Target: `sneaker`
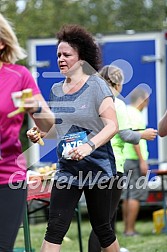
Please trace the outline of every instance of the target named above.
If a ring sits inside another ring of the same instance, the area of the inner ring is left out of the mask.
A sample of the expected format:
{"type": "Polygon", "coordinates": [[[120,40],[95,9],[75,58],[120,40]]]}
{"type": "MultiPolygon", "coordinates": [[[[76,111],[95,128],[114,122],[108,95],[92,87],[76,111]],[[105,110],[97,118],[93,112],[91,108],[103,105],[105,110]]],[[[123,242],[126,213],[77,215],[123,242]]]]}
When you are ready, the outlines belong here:
{"type": "Polygon", "coordinates": [[[120,252],[129,252],[129,250],[125,248],[121,247],[123,248],[120,248],[120,252]]]}
{"type": "Polygon", "coordinates": [[[125,233],[124,232],[124,236],[130,236],[128,237],[132,236],[136,236],[141,235],[139,233],[135,231],[136,232],[131,232],[127,233],[129,232],[125,233]]]}

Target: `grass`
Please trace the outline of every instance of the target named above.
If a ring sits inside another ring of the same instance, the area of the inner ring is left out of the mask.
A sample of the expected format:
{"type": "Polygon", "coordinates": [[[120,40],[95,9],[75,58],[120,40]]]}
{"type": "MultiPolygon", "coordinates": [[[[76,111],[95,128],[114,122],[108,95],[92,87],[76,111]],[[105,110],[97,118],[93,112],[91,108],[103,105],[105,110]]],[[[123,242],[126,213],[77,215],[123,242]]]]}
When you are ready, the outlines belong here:
{"type": "MultiPolygon", "coordinates": [[[[125,247],[131,252],[167,252],[167,234],[153,234],[153,223],[151,218],[150,218],[146,220],[138,220],[136,228],[140,233],[141,235],[134,237],[126,237],[122,235],[123,229],[123,225],[122,221],[117,221],[116,230],[117,228],[117,237],[121,247],[125,247]]],[[[70,228],[63,243],[62,247],[61,252],[79,252],[78,234],[77,223],[74,218],[71,224],[70,228]]],[[[46,226],[46,222],[30,225],[31,237],[32,242],[32,246],[35,250],[35,252],[39,252],[44,235],[46,226]]],[[[87,243],[89,235],[91,229],[88,218],[82,218],[81,228],[82,234],[83,252],[87,252],[87,243]]],[[[23,230],[21,227],[16,241],[15,247],[24,247],[24,241],[23,230]]]]}

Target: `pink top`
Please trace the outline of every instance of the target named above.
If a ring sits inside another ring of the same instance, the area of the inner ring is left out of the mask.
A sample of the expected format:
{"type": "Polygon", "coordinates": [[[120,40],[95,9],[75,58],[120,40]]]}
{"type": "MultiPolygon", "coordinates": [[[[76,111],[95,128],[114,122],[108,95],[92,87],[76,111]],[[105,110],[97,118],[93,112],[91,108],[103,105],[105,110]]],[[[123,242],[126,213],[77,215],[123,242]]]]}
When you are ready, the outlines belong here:
{"type": "Polygon", "coordinates": [[[32,88],[33,92],[33,95],[40,93],[40,91],[31,74],[26,67],[20,65],[12,64],[4,64],[0,70],[0,150],[2,158],[0,161],[0,184],[5,184],[25,180],[26,176],[26,161],[24,155],[22,154],[22,150],[21,143],[19,139],[20,129],[21,129],[24,117],[24,113],[19,114],[11,118],[7,118],[7,114],[18,108],[15,108],[11,97],[11,93],[23,90],[23,89],[32,88]]]}

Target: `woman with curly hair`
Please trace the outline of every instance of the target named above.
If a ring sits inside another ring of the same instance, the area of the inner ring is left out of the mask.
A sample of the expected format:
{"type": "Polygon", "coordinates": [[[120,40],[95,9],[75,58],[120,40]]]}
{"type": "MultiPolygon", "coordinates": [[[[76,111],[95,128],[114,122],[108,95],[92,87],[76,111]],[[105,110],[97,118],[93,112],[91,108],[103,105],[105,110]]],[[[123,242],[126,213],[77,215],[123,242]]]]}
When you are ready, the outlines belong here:
{"type": "MultiPolygon", "coordinates": [[[[69,227],[76,207],[83,192],[84,192],[91,224],[100,242],[101,246],[105,252],[119,252],[119,248],[115,234],[110,225],[110,193],[112,186],[112,181],[116,174],[115,160],[110,142],[110,140],[118,131],[117,119],[113,102],[113,94],[103,79],[95,74],[99,70],[101,58],[100,51],[91,34],[82,27],[75,25],[66,25],[57,33],[58,43],[57,53],[58,61],[58,65],[62,74],[65,75],[65,80],[55,84],[52,86],[50,96],[50,107],[56,118],[56,137],[58,140],[57,152],[59,160],[51,195],[48,226],[42,247],[41,252],[59,252],[64,237],[69,227]]],[[[27,134],[31,141],[36,142],[39,140],[38,136],[33,134],[30,129],[27,134]]]]}

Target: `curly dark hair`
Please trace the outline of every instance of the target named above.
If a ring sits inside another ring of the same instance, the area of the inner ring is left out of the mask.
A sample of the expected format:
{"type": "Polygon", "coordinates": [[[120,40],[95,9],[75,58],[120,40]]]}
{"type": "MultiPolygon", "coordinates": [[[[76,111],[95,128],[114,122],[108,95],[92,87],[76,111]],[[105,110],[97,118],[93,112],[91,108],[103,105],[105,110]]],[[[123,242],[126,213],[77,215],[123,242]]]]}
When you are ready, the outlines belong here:
{"type": "Polygon", "coordinates": [[[87,74],[92,74],[99,70],[101,65],[101,52],[99,47],[93,37],[85,28],[75,24],[72,24],[68,25],[64,25],[56,35],[56,36],[58,40],[58,44],[63,41],[69,43],[71,47],[78,51],[79,57],[80,59],[84,61],[83,67],[83,71],[87,74]]]}

